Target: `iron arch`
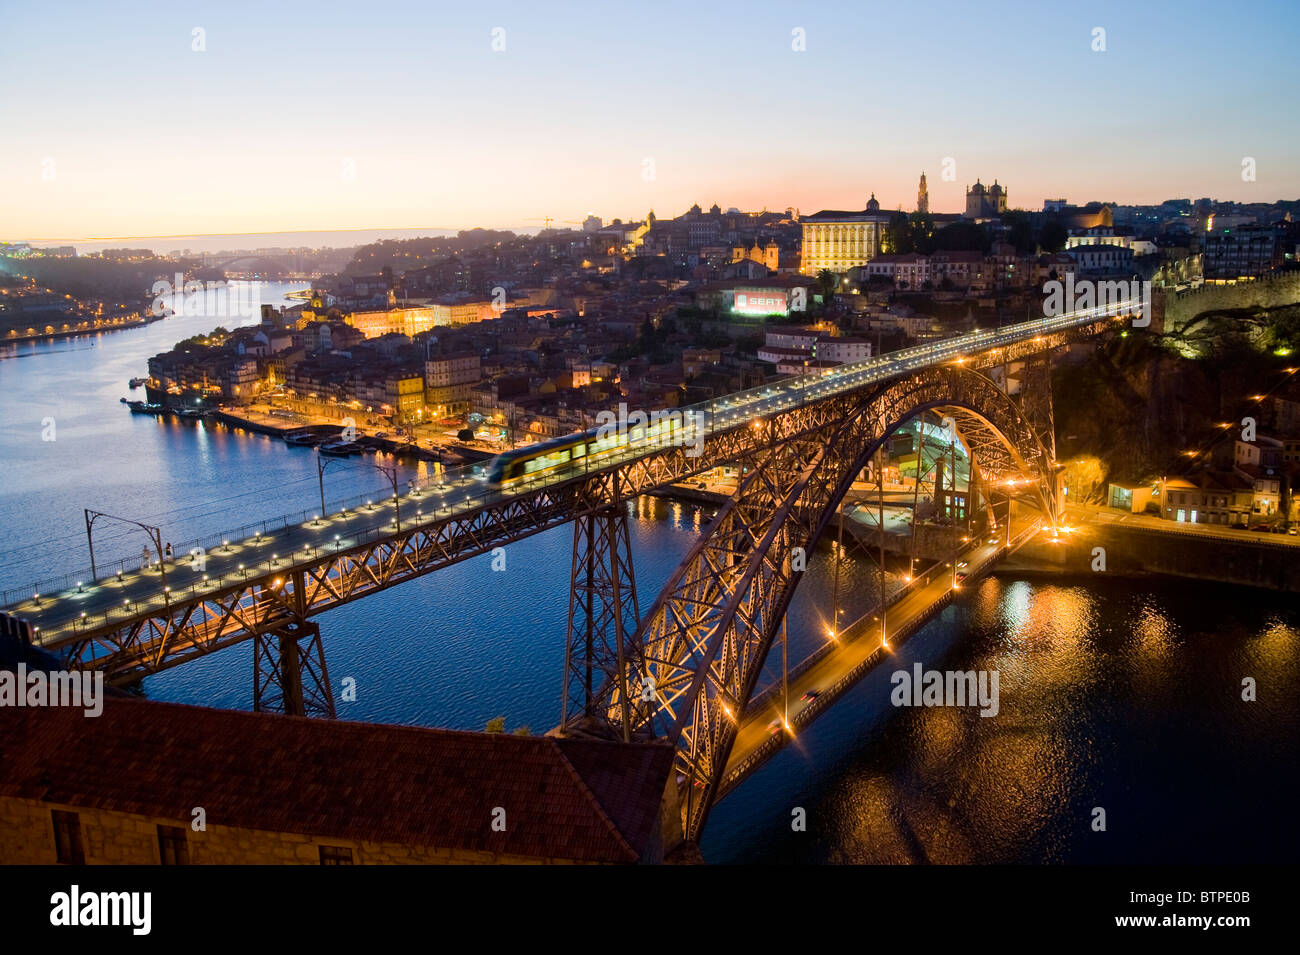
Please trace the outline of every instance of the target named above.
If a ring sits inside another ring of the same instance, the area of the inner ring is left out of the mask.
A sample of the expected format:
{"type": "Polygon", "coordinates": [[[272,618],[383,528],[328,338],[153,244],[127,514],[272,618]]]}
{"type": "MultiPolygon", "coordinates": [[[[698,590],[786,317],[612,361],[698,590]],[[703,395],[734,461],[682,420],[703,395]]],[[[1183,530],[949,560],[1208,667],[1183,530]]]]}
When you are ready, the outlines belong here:
{"type": "MultiPolygon", "coordinates": [[[[653,690],[634,703],[634,725],[642,734],[668,738],[676,747],[675,771],[681,788],[684,829],[687,839],[698,839],[719,786],[735,736],[776,632],[802,576],[789,559],[795,547],[811,548],[825,531],[854,478],[895,430],[924,410],[951,417],[971,457],[988,474],[1030,473],[1038,479],[1040,500],[1049,514],[1055,514],[1053,461],[1017,405],[988,378],[974,371],[950,367],[933,369],[862,392],[830,399],[841,406],[819,426],[802,431],[770,421],[772,442],[661,591],[636,630],[637,662],[653,690]]],[[[627,685],[641,683],[634,673],[627,685]]]]}

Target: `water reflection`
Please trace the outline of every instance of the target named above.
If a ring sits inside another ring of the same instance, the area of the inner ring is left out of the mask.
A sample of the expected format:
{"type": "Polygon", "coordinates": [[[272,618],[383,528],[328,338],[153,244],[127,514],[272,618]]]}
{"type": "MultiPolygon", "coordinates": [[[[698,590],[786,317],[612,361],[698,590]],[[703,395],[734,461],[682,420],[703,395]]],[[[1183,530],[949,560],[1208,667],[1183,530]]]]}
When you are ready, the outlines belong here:
{"type": "Polygon", "coordinates": [[[711,861],[851,862],[855,863],[1200,862],[1283,861],[1300,832],[1284,794],[1296,785],[1300,634],[1296,611],[1280,596],[1256,593],[1243,614],[1237,589],[1201,584],[1193,597],[1181,582],[990,580],[900,649],[895,669],[919,660],[932,669],[999,670],[1000,708],[996,718],[980,717],[976,707],[891,708],[887,673],[874,673],[801,737],[803,752],[780,754],[714,811],[702,848],[711,861]],[[1241,700],[1241,675],[1264,674],[1270,697],[1248,705],[1241,700]],[[791,805],[807,809],[808,832],[792,833],[788,820],[791,805]],[[1107,809],[1108,832],[1091,831],[1092,809],[1107,809]]]}

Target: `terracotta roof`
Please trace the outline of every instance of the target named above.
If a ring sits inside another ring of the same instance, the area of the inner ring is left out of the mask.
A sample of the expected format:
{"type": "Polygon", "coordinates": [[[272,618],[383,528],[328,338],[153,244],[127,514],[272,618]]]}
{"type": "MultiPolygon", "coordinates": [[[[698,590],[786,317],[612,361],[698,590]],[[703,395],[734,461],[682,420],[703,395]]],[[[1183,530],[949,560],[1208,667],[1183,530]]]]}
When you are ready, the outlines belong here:
{"type": "Polygon", "coordinates": [[[517,736],[314,719],[196,707],[133,699],[106,699],[102,715],[91,719],[74,708],[4,708],[0,715],[0,795],[188,821],[194,806],[204,806],[209,823],[263,830],[590,862],[638,862],[657,847],[660,798],[671,768],[672,750],[668,745],[517,736]],[[493,808],[506,808],[506,832],[491,831],[493,808]]]}

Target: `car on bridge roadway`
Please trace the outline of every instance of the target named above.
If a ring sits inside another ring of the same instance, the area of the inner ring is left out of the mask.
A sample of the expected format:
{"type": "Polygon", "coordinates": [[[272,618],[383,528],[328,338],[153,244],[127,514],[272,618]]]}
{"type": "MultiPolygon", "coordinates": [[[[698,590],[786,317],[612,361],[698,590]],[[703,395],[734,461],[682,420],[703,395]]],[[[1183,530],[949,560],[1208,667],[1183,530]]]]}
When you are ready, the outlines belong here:
{"type": "Polygon", "coordinates": [[[767,729],[768,735],[776,735],[781,732],[783,725],[783,720],[780,718],[776,718],[768,725],[767,729]]]}
{"type": "Polygon", "coordinates": [[[818,698],[819,694],[819,691],[815,689],[811,689],[805,692],[801,698],[803,702],[810,703],[818,698]]]}

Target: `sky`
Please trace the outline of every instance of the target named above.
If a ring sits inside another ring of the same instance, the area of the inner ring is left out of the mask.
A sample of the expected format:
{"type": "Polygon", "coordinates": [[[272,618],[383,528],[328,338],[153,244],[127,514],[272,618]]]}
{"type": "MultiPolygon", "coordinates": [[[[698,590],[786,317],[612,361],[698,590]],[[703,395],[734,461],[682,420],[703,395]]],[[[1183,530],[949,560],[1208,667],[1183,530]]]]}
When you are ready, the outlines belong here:
{"type": "Polygon", "coordinates": [[[1224,3],[729,2],[610,2],[453,3],[212,2],[28,3],[0,0],[0,239],[36,241],[303,230],[431,228],[539,228],[549,216],[560,226],[594,212],[605,220],[678,215],[694,202],[746,209],[860,209],[873,191],[883,208],[915,209],[918,174],[927,172],[932,211],[961,211],[967,184],[1000,181],[1015,208],[1040,209],[1045,197],[1135,203],[1197,197],[1265,202],[1300,197],[1299,16],[1296,1],[1224,3]],[[1242,163],[1254,159],[1255,181],[1242,181],[1242,163]]]}

